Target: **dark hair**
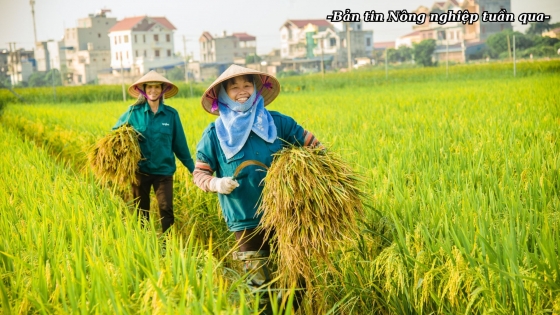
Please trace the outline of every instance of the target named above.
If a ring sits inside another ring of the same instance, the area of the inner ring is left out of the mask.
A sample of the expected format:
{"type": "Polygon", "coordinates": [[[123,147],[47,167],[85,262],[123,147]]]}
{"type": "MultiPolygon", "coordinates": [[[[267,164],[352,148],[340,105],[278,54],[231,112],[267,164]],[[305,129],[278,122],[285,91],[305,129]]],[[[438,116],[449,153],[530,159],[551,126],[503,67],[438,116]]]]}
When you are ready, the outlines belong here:
{"type": "Polygon", "coordinates": [[[252,74],[243,74],[245,75],[237,76],[233,77],[226,80],[222,82],[222,88],[223,86],[224,90],[227,90],[227,86],[234,83],[234,79],[238,77],[243,77],[247,80],[246,81],[250,82],[254,84],[254,78],[252,74]]]}

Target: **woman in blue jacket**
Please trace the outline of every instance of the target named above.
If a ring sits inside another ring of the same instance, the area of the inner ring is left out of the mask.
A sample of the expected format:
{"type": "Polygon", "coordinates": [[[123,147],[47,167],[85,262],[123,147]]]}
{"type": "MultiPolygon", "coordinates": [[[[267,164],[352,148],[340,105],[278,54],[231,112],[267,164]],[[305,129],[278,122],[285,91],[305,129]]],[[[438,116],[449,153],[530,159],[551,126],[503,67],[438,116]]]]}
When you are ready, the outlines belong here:
{"type": "MultiPolygon", "coordinates": [[[[265,73],[232,65],[211,84],[202,97],[202,106],[210,114],[218,115],[217,119],[206,128],[197,147],[195,170],[193,174],[195,184],[205,191],[218,193],[219,202],[229,230],[234,233],[240,250],[234,253],[234,259],[244,261],[244,271],[250,274],[247,282],[256,292],[271,281],[271,267],[269,263],[270,245],[262,233],[254,233],[261,219],[256,213],[263,188],[262,183],[266,173],[253,165],[243,168],[236,178],[232,178],[239,165],[245,161],[252,160],[257,161],[269,167],[272,162],[274,154],[288,144],[314,147],[321,145],[314,136],[299,125],[290,117],[274,111],[268,111],[265,107],[277,97],[280,91],[280,84],[274,77],[265,73]]],[[[267,303],[267,298],[263,297],[261,301],[267,303]]]]}
{"type": "Polygon", "coordinates": [[[129,123],[136,131],[140,132],[139,143],[142,157],[136,176],[138,184],[132,184],[132,193],[137,205],[140,218],[149,219],[150,205],[150,195],[152,187],[155,193],[159,208],[162,229],[165,233],[174,223],[173,200],[173,176],[176,170],[175,156],[179,159],[186,168],[192,173],[194,169],[194,163],[189,150],[183,128],[177,111],[164,103],[164,99],[170,98],[178,93],[178,88],[171,82],[161,75],[154,71],[150,71],[129,87],[128,92],[131,96],[137,98],[137,102],[131,106],[119,119],[113,130],[125,123],[129,123]]]}

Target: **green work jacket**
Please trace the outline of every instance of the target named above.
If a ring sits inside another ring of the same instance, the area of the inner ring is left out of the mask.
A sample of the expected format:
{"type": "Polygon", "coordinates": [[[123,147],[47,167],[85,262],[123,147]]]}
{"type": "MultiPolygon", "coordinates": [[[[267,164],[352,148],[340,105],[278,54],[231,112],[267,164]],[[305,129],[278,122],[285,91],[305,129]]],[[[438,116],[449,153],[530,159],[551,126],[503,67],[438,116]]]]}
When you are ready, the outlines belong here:
{"type": "Polygon", "coordinates": [[[139,163],[139,171],[146,174],[170,176],[174,174],[176,170],[175,156],[180,160],[185,167],[192,173],[194,169],[194,163],[187,144],[186,137],[180,119],[178,112],[173,108],[162,103],[155,114],[151,110],[147,101],[145,104],[132,106],[120,117],[113,130],[127,122],[136,130],[143,135],[139,138],[139,143],[142,155],[142,159],[139,163]]]}
{"type": "MultiPolygon", "coordinates": [[[[273,161],[273,154],[288,144],[303,145],[304,141],[304,129],[290,117],[270,110],[270,112],[277,129],[277,139],[272,143],[268,143],[251,131],[246,143],[239,152],[227,160],[221,148],[216,132],[214,123],[210,124],[203,133],[202,138],[197,146],[197,160],[206,163],[215,171],[215,177],[232,177],[237,167],[246,160],[256,160],[269,167],[273,161]]],[[[242,169],[236,178],[240,186],[227,195],[217,194],[229,231],[239,231],[257,227],[262,217],[255,215],[259,205],[259,201],[263,188],[263,180],[266,174],[265,170],[257,166],[251,165],[242,169]]]]}

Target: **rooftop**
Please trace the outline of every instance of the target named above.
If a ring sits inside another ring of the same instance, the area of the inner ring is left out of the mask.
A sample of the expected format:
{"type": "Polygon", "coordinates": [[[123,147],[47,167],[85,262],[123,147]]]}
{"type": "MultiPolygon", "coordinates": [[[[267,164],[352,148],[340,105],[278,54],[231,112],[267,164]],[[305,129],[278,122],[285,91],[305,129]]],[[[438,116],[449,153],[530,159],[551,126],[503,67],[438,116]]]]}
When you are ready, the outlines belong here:
{"type": "Polygon", "coordinates": [[[139,31],[143,31],[148,30],[156,24],[162,25],[164,27],[170,30],[175,30],[176,28],[164,17],[157,17],[140,16],[127,18],[117,22],[109,31],[110,32],[130,30],[135,29],[139,31]],[[147,23],[140,23],[144,21],[145,19],[147,23]]]}

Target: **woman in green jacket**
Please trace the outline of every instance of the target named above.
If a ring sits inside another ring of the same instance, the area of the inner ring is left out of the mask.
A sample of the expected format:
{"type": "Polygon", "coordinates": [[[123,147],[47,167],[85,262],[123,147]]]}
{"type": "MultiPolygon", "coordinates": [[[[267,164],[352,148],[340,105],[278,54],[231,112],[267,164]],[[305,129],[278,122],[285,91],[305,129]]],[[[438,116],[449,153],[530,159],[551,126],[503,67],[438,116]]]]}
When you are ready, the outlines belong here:
{"type": "Polygon", "coordinates": [[[170,98],[178,93],[178,88],[171,82],[161,75],[154,71],[150,71],[129,87],[128,92],[131,96],[137,98],[137,102],[131,106],[119,119],[113,129],[117,128],[123,124],[127,123],[140,133],[139,142],[142,157],[136,177],[138,184],[132,184],[132,193],[137,205],[140,218],[149,219],[150,203],[150,195],[152,187],[155,193],[159,208],[162,229],[164,233],[174,224],[173,202],[173,176],[176,170],[175,156],[179,159],[186,168],[192,173],[194,169],[194,163],[189,150],[183,128],[177,111],[164,103],[164,99],[170,98]]]}
{"type": "MultiPolygon", "coordinates": [[[[288,144],[306,146],[321,146],[314,136],[299,125],[290,117],[274,111],[268,111],[265,107],[277,97],[280,91],[280,84],[274,77],[268,74],[234,65],[232,65],[211,84],[204,94],[201,100],[203,107],[208,113],[219,116],[205,130],[197,146],[196,161],[193,177],[196,185],[207,192],[216,192],[229,230],[234,233],[240,250],[234,253],[234,259],[244,261],[244,271],[249,273],[248,283],[256,292],[266,290],[265,286],[272,280],[271,276],[272,270],[268,261],[271,246],[262,233],[254,233],[261,219],[256,213],[263,188],[262,183],[265,173],[262,169],[257,170],[258,166],[250,165],[244,168],[233,178],[235,172],[241,163],[250,160],[259,162],[269,167],[272,162],[274,154],[288,144]]],[[[263,297],[261,301],[268,304],[267,298],[263,297]]],[[[295,307],[300,303],[297,297],[295,307]]]]}

